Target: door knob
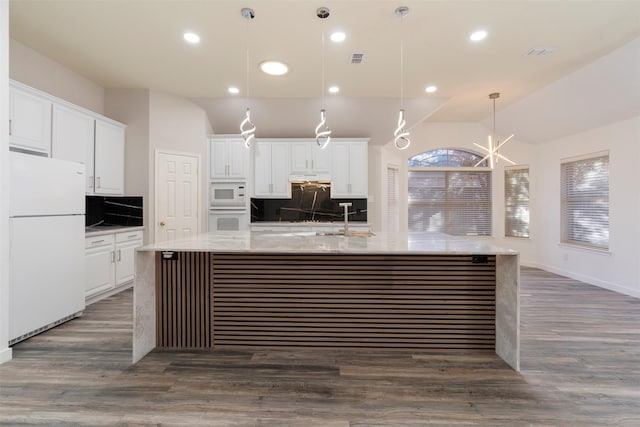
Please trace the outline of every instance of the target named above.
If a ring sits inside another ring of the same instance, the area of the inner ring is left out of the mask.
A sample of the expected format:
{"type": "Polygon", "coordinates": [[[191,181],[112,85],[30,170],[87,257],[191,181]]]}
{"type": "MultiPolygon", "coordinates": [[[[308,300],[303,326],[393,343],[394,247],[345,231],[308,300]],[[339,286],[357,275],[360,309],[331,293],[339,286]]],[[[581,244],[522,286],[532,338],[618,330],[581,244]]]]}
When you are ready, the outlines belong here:
{"type": "Polygon", "coordinates": [[[160,221],[160,226],[163,227],[165,226],[165,222],[164,221],[160,221]]]}

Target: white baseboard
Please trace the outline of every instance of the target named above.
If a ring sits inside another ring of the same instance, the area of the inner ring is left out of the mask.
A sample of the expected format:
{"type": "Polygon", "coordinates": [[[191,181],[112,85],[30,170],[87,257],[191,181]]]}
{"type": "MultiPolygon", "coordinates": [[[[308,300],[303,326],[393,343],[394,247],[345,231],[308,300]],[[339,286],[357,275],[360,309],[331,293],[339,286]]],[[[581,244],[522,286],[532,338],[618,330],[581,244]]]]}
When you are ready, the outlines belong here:
{"type": "Polygon", "coordinates": [[[2,364],[11,360],[12,360],[12,348],[9,347],[4,349],[0,350],[0,364],[2,364]]]}
{"type": "Polygon", "coordinates": [[[631,296],[636,298],[640,298],[640,290],[636,289],[632,289],[618,284],[605,281],[589,276],[562,269],[547,265],[536,263],[528,263],[525,266],[537,268],[583,282],[609,290],[631,296]]]}

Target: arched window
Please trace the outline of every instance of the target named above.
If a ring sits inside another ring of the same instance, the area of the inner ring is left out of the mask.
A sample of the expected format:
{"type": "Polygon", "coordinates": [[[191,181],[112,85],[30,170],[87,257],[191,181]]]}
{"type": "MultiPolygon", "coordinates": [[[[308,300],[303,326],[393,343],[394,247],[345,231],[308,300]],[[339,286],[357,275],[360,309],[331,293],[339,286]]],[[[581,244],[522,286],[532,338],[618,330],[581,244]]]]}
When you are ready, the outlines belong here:
{"type": "Polygon", "coordinates": [[[492,232],[492,196],[491,171],[485,168],[474,168],[474,166],[488,166],[487,161],[482,161],[483,156],[473,152],[456,149],[436,149],[413,156],[408,161],[408,231],[425,231],[460,236],[490,236],[492,232]]]}
{"type": "Polygon", "coordinates": [[[408,167],[475,167],[473,166],[489,167],[487,159],[483,160],[483,156],[473,152],[459,149],[437,149],[424,152],[411,157],[408,162],[408,167]]]}

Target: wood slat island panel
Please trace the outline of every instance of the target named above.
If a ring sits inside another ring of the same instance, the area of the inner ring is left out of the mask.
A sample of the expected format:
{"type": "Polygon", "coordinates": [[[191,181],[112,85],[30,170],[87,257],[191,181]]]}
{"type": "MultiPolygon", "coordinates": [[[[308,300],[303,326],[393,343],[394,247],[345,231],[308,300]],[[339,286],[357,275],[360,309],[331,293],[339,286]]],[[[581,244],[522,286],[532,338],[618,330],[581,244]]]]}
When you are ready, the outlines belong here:
{"type": "Polygon", "coordinates": [[[495,346],[495,307],[496,271],[495,256],[481,257],[479,263],[469,255],[433,255],[415,254],[357,255],[315,254],[303,255],[264,253],[214,253],[212,261],[213,321],[213,344],[217,347],[305,347],[395,349],[470,349],[493,350],[495,346]]]}
{"type": "Polygon", "coordinates": [[[156,343],[158,347],[169,348],[212,348],[211,284],[210,253],[194,252],[183,252],[174,260],[163,260],[161,252],[156,252],[156,343]]]}

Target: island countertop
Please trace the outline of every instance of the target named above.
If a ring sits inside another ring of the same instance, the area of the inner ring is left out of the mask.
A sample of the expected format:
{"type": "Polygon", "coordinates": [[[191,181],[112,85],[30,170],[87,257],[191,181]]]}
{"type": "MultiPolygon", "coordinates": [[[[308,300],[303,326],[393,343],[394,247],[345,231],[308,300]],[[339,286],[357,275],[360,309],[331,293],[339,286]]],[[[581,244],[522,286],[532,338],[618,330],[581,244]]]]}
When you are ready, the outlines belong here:
{"type": "Polygon", "coordinates": [[[234,231],[197,234],[193,237],[148,245],[137,250],[134,296],[133,362],[139,360],[157,346],[171,348],[243,348],[252,346],[352,348],[426,350],[430,348],[462,351],[491,348],[515,370],[519,370],[519,252],[492,245],[487,238],[453,237],[435,233],[377,233],[371,236],[318,235],[314,232],[234,231]]]}
{"type": "Polygon", "coordinates": [[[408,233],[376,233],[372,236],[317,235],[313,232],[284,232],[248,231],[242,232],[227,232],[202,233],[189,238],[151,244],[138,249],[138,251],[183,251],[206,252],[251,252],[274,253],[308,253],[312,254],[333,253],[376,254],[475,254],[500,255],[517,255],[516,251],[496,246],[480,238],[457,237],[428,232],[408,233]]]}

